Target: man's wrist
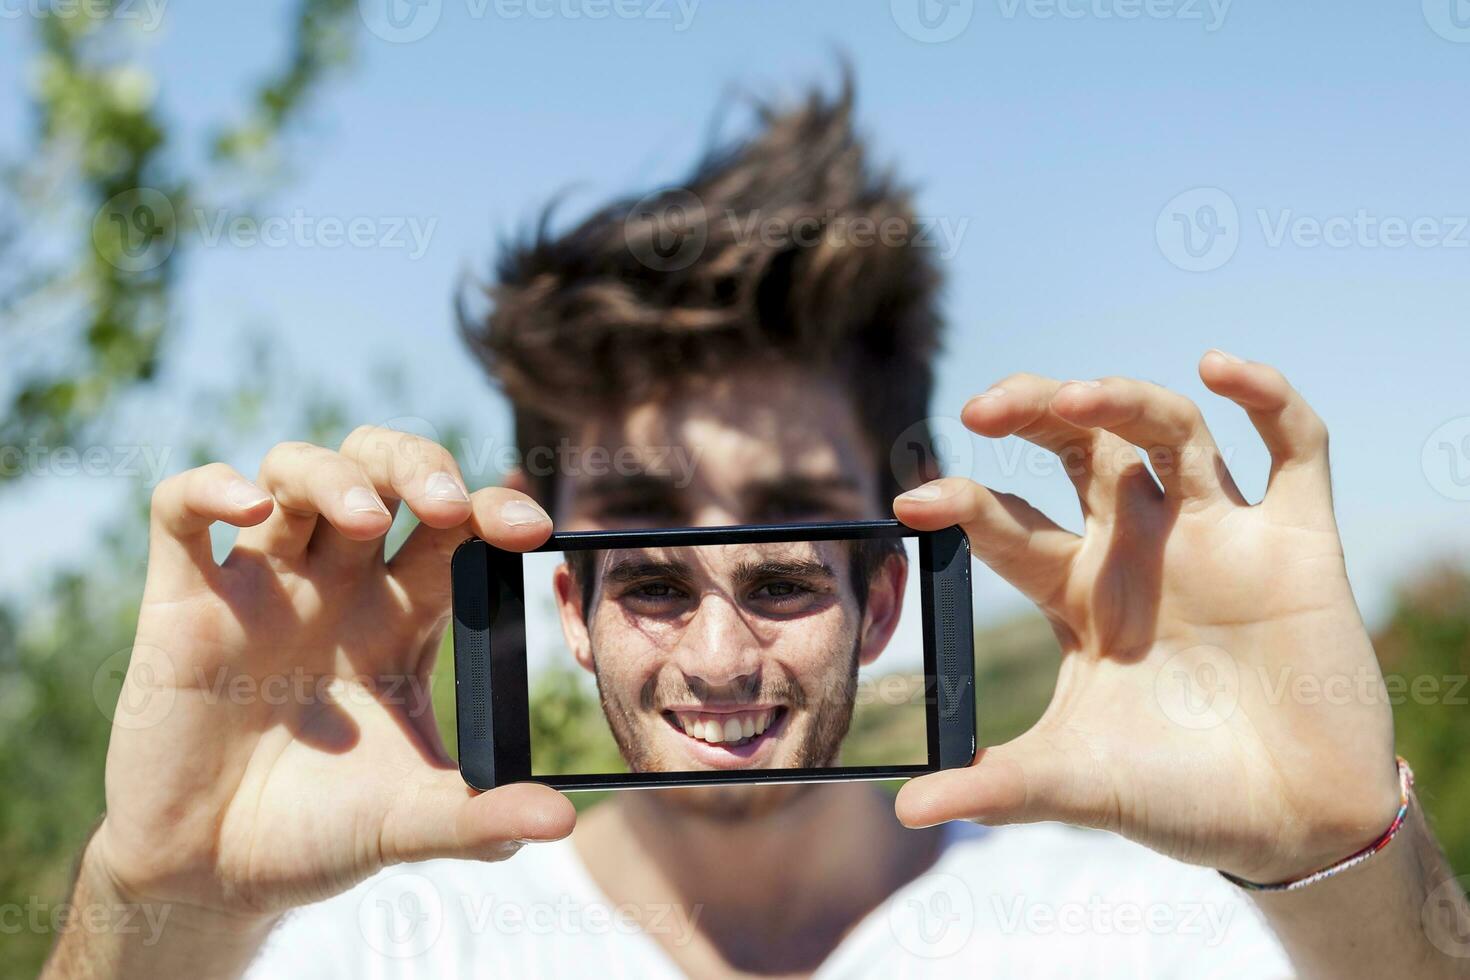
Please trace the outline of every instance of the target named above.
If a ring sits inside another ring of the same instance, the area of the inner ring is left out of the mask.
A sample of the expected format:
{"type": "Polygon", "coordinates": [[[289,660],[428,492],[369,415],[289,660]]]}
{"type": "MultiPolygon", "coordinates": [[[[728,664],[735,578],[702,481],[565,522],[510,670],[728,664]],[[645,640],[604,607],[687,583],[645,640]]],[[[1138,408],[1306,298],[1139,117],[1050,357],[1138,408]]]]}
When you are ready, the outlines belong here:
{"type": "Polygon", "coordinates": [[[1470,907],[1439,850],[1416,799],[1411,803],[1402,832],[1376,857],[1296,891],[1254,892],[1249,894],[1283,944],[1302,977],[1397,976],[1470,978],[1470,946],[1462,938],[1470,932],[1470,907]]]}
{"type": "Polygon", "coordinates": [[[1387,845],[1400,830],[1412,801],[1413,772],[1405,761],[1400,758],[1396,760],[1393,783],[1378,783],[1371,793],[1358,794],[1353,798],[1344,797],[1342,809],[1320,814],[1318,822],[1304,831],[1302,845],[1285,861],[1278,861],[1245,875],[1222,867],[1220,872],[1235,884],[1251,890],[1276,891],[1298,887],[1321,876],[1338,873],[1387,845]]]}
{"type": "Polygon", "coordinates": [[[83,852],[69,905],[77,922],[86,927],[62,930],[42,977],[147,977],[185,975],[202,978],[239,977],[276,923],[278,916],[230,913],[179,900],[147,896],[123,884],[109,864],[99,829],[83,852]]]}

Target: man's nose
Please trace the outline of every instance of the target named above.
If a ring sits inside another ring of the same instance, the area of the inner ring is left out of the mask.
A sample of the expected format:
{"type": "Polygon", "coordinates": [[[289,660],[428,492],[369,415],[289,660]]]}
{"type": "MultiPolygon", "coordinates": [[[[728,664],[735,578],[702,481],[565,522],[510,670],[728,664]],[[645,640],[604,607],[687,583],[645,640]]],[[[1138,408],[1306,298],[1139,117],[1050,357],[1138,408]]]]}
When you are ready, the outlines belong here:
{"type": "Polygon", "coordinates": [[[732,508],[721,503],[710,502],[695,509],[690,515],[690,526],[701,527],[722,527],[747,523],[742,514],[738,513],[732,508]]]}
{"type": "Polygon", "coordinates": [[[676,664],[691,682],[699,682],[711,688],[737,687],[758,679],[761,659],[758,638],[732,598],[721,591],[704,595],[682,638],[676,654],[676,664]]]}

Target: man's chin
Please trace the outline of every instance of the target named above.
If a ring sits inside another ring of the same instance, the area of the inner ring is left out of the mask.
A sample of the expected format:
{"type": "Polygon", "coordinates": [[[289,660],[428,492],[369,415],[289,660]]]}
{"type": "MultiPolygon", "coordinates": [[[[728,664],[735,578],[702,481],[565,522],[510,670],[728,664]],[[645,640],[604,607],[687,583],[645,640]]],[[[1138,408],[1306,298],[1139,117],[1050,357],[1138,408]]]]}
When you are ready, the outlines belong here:
{"type": "Polygon", "coordinates": [[[815,784],[779,784],[775,785],[724,785],[675,788],[652,791],[653,799],[658,805],[678,812],[682,815],[696,817],[716,822],[734,822],[760,819],[785,809],[809,791],[815,784]]]}

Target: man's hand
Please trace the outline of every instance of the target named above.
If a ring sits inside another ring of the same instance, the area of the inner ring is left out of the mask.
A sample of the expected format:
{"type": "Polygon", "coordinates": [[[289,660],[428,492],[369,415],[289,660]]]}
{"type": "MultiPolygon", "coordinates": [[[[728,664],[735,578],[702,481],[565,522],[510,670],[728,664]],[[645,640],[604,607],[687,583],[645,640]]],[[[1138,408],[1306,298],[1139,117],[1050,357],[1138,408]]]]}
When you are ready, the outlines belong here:
{"type": "Polygon", "coordinates": [[[87,851],[81,883],[139,902],[169,903],[175,924],[188,917],[195,932],[240,933],[288,908],[338,893],[390,863],[439,857],[504,859],[524,841],[563,838],[575,822],[570,802],[550,789],[524,784],[478,795],[465,785],[439,740],[429,700],[429,675],[449,614],[449,558],[456,545],[473,533],[507,549],[525,550],[545,541],[552,524],[527,497],[506,489],[483,489],[470,500],[451,454],[428,440],[369,426],[355,431],[338,452],[300,443],[281,444],[266,456],[256,485],[219,463],[166,479],[154,494],[148,574],[134,649],[117,709],[106,766],[107,815],[87,851]],[[385,562],[383,539],[400,500],[421,522],[391,561],[385,562]],[[222,565],[212,559],[209,528],[217,520],[244,528],[222,565]]]}
{"type": "MultiPolygon", "coordinates": [[[[942,479],[896,499],[896,515],[918,529],[963,525],[975,554],[1037,603],[1052,623],[1065,654],[1052,701],[1037,725],[1011,742],[980,751],[971,767],[928,775],[906,784],[896,802],[899,817],[912,827],[967,817],[987,823],[1052,820],[1113,830],[1168,855],[1266,884],[1294,879],[1338,862],[1372,843],[1390,824],[1402,799],[1394,758],[1391,710],[1374,652],[1349,587],[1331,501],[1326,428],[1275,368],[1211,351],[1199,366],[1206,386],[1244,407],[1270,451],[1273,463],[1265,498],[1252,506],[1243,499],[1194,403],[1157,386],[1123,378],[1064,383],[1017,375],[964,406],[963,421],[985,437],[1016,435],[1059,454],[1078,491],[1086,525],[1080,536],[1061,529],[1020,499],[959,479],[942,479]],[[1157,482],[1136,450],[1148,453],[1157,482]]],[[[1398,837],[1378,856],[1299,892],[1252,892],[1302,977],[1470,976],[1470,961],[1460,951],[1470,909],[1416,804],[1398,837]]]]}
{"type": "Polygon", "coordinates": [[[1350,590],[1332,507],[1326,428],[1276,369],[1211,351],[1199,365],[1206,386],[1244,407],[1272,455],[1272,470],[1264,500],[1250,505],[1238,490],[1198,409],[1189,399],[1152,384],[1121,378],[1065,383],[1028,375],[1014,376],[964,406],[964,424],[988,438],[1014,434],[1059,454],[1081,498],[1086,530],[1079,536],[1062,529],[1022,501],[963,479],[943,479],[898,498],[894,508],[902,521],[925,530],[958,523],[966,529],[975,554],[1036,602],[1054,626],[1065,656],[1052,701],[1039,723],[1012,742],[981,751],[973,766],[914,780],[898,796],[898,814],[911,825],[968,817],[990,823],[1053,820],[1110,829],[1183,861],[1224,869],[1251,880],[1271,883],[1308,873],[1349,856],[1385,830],[1400,804],[1390,708],[1372,646],[1350,590]],[[1156,481],[1134,447],[1152,459],[1156,481]]]}

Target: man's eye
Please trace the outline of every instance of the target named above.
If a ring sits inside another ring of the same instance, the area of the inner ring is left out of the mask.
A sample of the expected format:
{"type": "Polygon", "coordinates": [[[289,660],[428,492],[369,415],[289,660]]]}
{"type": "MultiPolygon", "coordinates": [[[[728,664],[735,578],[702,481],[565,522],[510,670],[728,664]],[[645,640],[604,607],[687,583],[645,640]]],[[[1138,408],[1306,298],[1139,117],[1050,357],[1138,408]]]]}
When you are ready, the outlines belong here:
{"type": "Polygon", "coordinates": [[[771,582],[758,587],[752,595],[757,598],[773,599],[777,601],[794,598],[810,590],[798,584],[791,582],[771,582]]]}
{"type": "Polygon", "coordinates": [[[635,586],[626,593],[627,597],[636,601],[653,602],[660,602],[674,599],[683,598],[684,593],[676,587],[666,582],[647,582],[635,586]]]}

